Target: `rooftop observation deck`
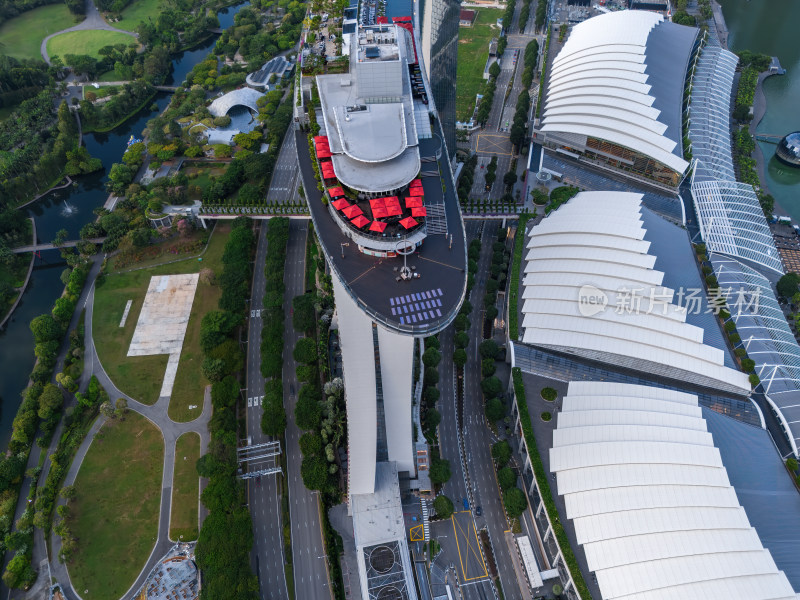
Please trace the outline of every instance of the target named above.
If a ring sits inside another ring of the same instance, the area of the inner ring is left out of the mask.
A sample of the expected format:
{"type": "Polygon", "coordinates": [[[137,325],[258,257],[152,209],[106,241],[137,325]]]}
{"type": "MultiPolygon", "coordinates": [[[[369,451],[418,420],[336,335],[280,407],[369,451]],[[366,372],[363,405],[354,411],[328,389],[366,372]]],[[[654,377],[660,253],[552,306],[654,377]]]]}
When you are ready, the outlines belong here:
{"type": "MultiPolygon", "coordinates": [[[[323,202],[323,194],[317,189],[308,142],[303,132],[296,130],[299,164],[311,216],[322,247],[331,267],[360,307],[376,321],[395,331],[422,336],[435,334],[450,324],[456,315],[466,293],[466,246],[464,229],[457,198],[450,177],[440,177],[438,173],[447,173],[446,153],[436,162],[427,163],[420,179],[425,206],[429,213],[426,221],[404,233],[401,225],[393,235],[401,234],[400,238],[361,232],[342,224],[348,219],[339,217],[336,211],[323,202]],[[362,253],[358,247],[359,241],[371,235],[374,239],[369,242],[369,247],[390,250],[392,246],[421,243],[414,253],[406,258],[407,265],[419,276],[405,281],[398,274],[405,260],[400,256],[379,258],[362,253]],[[434,233],[430,223],[432,211],[437,212],[437,220],[446,222],[446,233],[434,233]]],[[[419,140],[420,153],[425,156],[435,156],[440,143],[437,138],[419,140]]],[[[338,186],[335,180],[325,179],[326,188],[338,186]]],[[[375,214],[365,206],[364,214],[375,214]]],[[[401,201],[401,207],[406,204],[405,194],[401,201]]]]}

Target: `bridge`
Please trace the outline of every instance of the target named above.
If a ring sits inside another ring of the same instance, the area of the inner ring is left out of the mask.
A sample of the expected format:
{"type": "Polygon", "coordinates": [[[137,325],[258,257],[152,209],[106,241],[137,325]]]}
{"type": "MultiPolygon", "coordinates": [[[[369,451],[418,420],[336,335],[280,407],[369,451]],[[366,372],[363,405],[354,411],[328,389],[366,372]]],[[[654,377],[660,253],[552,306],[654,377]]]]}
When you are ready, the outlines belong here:
{"type": "Polygon", "coordinates": [[[784,136],[776,134],[756,134],[755,138],[759,141],[762,141],[775,144],[778,144],[784,136]]]}
{"type": "MultiPolygon", "coordinates": [[[[94,87],[117,86],[121,86],[133,83],[132,81],[122,80],[123,81],[93,82],[75,82],[70,85],[80,87],[94,87]]],[[[178,86],[157,85],[152,87],[158,91],[173,92],[177,90],[178,86]]]]}
{"type": "Polygon", "coordinates": [[[51,243],[39,244],[16,247],[11,250],[15,254],[21,254],[31,252],[38,252],[48,250],[55,250],[57,249],[74,247],[79,243],[86,241],[98,244],[105,241],[107,237],[99,237],[86,240],[73,240],[64,242],[59,245],[55,245],[51,243]]]}

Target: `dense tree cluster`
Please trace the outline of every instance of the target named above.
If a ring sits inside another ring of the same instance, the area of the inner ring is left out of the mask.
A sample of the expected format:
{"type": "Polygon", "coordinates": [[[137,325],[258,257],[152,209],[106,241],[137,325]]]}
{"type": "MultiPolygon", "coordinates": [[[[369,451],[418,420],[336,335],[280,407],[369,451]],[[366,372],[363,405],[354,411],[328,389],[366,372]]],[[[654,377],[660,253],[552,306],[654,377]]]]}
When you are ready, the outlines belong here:
{"type": "Polygon", "coordinates": [[[232,59],[237,52],[252,66],[260,66],[261,63],[294,46],[299,38],[306,9],[305,4],[294,0],[278,0],[278,2],[261,2],[262,6],[269,4],[270,8],[279,8],[285,11],[278,25],[270,22],[264,25],[258,10],[252,6],[241,9],[235,17],[234,26],[226,29],[215,46],[214,53],[232,59]]]}
{"type": "Polygon", "coordinates": [[[237,440],[236,403],[240,395],[240,386],[230,369],[230,354],[239,351],[234,338],[236,326],[242,322],[242,312],[231,311],[243,304],[249,289],[238,283],[242,276],[249,280],[249,259],[254,243],[250,220],[241,216],[233,221],[232,231],[223,253],[223,272],[219,281],[227,280],[226,272],[233,272],[234,292],[226,301],[220,300],[220,311],[204,319],[201,325],[201,344],[206,354],[206,360],[221,360],[224,365],[219,377],[212,385],[213,414],[209,426],[211,437],[208,453],[201,457],[197,465],[198,474],[210,480],[200,499],[210,512],[201,529],[196,549],[196,560],[204,575],[204,598],[252,599],[257,589],[257,580],[250,568],[249,554],[253,541],[252,523],[245,501],[244,486],[236,477],[237,464],[236,455],[237,440]],[[248,272],[242,275],[243,267],[248,272]]]}
{"type": "Polygon", "coordinates": [[[468,158],[463,167],[458,181],[457,194],[460,199],[465,200],[468,198],[474,181],[474,175],[477,164],[477,155],[473,154],[468,158]]]}
{"type": "Polygon", "coordinates": [[[283,363],[283,331],[284,321],[283,298],[285,287],[283,277],[289,231],[289,219],[280,217],[269,219],[267,226],[267,238],[268,242],[265,269],[265,292],[263,300],[262,317],[261,359],[261,375],[266,378],[281,378],[283,363]]]}
{"type": "Polygon", "coordinates": [[[50,69],[43,62],[30,60],[21,60],[0,54],[0,107],[7,107],[14,106],[25,100],[34,96],[51,83],[54,69],[50,69]]]}
{"type": "Polygon", "coordinates": [[[526,90],[530,88],[532,83],[538,60],[539,45],[537,40],[535,39],[527,44],[523,57],[523,71],[521,77],[521,82],[526,90]]]}

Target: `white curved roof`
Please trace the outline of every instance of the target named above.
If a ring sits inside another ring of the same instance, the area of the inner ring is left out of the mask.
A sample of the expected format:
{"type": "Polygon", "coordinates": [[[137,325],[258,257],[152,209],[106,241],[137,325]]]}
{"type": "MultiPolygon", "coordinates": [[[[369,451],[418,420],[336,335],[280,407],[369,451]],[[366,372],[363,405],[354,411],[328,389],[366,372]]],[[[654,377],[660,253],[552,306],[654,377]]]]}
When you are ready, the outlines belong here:
{"type": "Polygon", "coordinates": [[[551,470],[556,474],[559,494],[564,495],[567,517],[573,521],[578,543],[584,547],[589,570],[594,572],[604,600],[621,599],[674,600],[692,598],[766,600],[796,599],[795,593],[784,573],[779,571],[739,503],[718,451],[712,444],[695,396],[669,390],[628,384],[601,382],[571,382],[557,421],[550,457],[551,470]],[[690,429],[670,420],[678,405],[680,412],[695,408],[690,429]],[[651,414],[653,425],[644,426],[629,417],[639,412],[651,414]],[[618,405],[630,403],[647,403],[638,411],[618,411],[618,405]],[[598,417],[607,412],[616,415],[616,425],[610,426],[598,417]],[[583,413],[587,418],[580,424],[565,416],[583,413]]]}
{"type": "Polygon", "coordinates": [[[258,111],[257,100],[265,94],[248,87],[244,87],[232,91],[215,99],[208,107],[210,113],[215,117],[223,116],[227,114],[232,107],[239,105],[244,106],[256,112],[258,111]]]}
{"type": "MultiPolygon", "coordinates": [[[[644,238],[646,231],[640,218],[641,194],[610,192],[582,192],[531,230],[524,270],[522,342],[611,362],[644,371],[740,394],[749,392],[750,384],[745,374],[724,366],[724,351],[703,344],[704,330],[687,322],[685,311],[673,303],[675,291],[663,286],[664,273],[654,269],[655,257],[647,253],[650,245],[644,238]],[[607,308],[589,316],[580,300],[586,287],[607,299],[607,308]]],[[[616,407],[621,410],[641,410],[642,403],[625,402],[616,407]]],[[[671,414],[693,414],[691,407],[676,407],[671,414]]]]}
{"type": "Polygon", "coordinates": [[[594,17],[576,25],[555,60],[550,74],[541,131],[569,133],[600,138],[646,155],[681,174],[688,168],[680,146],[680,106],[669,108],[669,113],[652,107],[659,94],[670,95],[660,103],[664,109],[676,102],[680,105],[680,96],[673,98],[676,89],[682,89],[688,55],[694,37],[693,30],[665,22],[662,15],[646,11],[619,11],[594,17]],[[654,49],[648,54],[648,43],[652,46],[651,33],[657,27],[664,28],[654,49]],[[675,47],[674,56],[666,56],[664,51],[675,47]]]}

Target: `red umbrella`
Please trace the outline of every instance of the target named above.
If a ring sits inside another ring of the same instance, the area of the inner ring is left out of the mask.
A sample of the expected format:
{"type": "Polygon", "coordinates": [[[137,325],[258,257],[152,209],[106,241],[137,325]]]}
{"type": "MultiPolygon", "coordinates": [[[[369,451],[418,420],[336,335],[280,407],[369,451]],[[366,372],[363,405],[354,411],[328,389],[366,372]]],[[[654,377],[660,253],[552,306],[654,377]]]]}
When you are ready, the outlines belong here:
{"type": "Polygon", "coordinates": [[[360,228],[364,226],[370,222],[371,221],[362,215],[360,215],[355,218],[351,220],[351,223],[357,227],[360,228]]]}
{"type": "Polygon", "coordinates": [[[383,206],[378,206],[372,208],[373,219],[384,218],[388,216],[387,209],[383,206]]]}
{"type": "Polygon", "coordinates": [[[413,217],[425,217],[427,213],[425,207],[416,207],[412,208],[411,213],[413,217]]]}
{"type": "Polygon", "coordinates": [[[421,186],[422,184],[421,179],[415,179],[410,182],[410,186],[412,187],[417,186],[421,186]]]}
{"type": "Polygon", "coordinates": [[[400,224],[406,229],[410,229],[418,224],[418,223],[415,219],[411,217],[407,217],[407,218],[400,220],[400,224]]]}
{"type": "Polygon", "coordinates": [[[373,221],[369,228],[370,231],[383,232],[385,229],[387,225],[386,223],[378,221],[373,221]]]}
{"type": "Polygon", "coordinates": [[[352,219],[358,216],[363,214],[363,212],[358,206],[354,204],[346,208],[342,212],[348,219],[352,219]]]}
{"type": "Polygon", "coordinates": [[[371,208],[374,210],[379,207],[383,208],[385,205],[385,198],[375,198],[369,200],[371,208]]]}
{"type": "Polygon", "coordinates": [[[402,214],[402,210],[398,204],[392,204],[386,206],[386,216],[397,216],[402,214]]]}
{"type": "Polygon", "coordinates": [[[344,198],[340,198],[340,199],[333,201],[332,204],[336,210],[341,210],[349,207],[350,205],[346,199],[344,198]]]}
{"type": "Polygon", "coordinates": [[[328,189],[330,196],[334,198],[338,197],[343,196],[345,195],[344,190],[340,187],[332,187],[328,189]]]}
{"type": "Polygon", "coordinates": [[[329,149],[325,148],[320,148],[318,147],[316,151],[317,153],[317,157],[320,158],[328,158],[332,157],[332,154],[329,149]]]}
{"type": "Polygon", "coordinates": [[[314,143],[316,144],[320,142],[328,143],[328,137],[326,136],[315,136],[314,139],[314,143]]]}
{"type": "Polygon", "coordinates": [[[406,198],[405,203],[406,208],[410,208],[421,207],[423,204],[422,197],[416,196],[410,196],[406,198]]]}

